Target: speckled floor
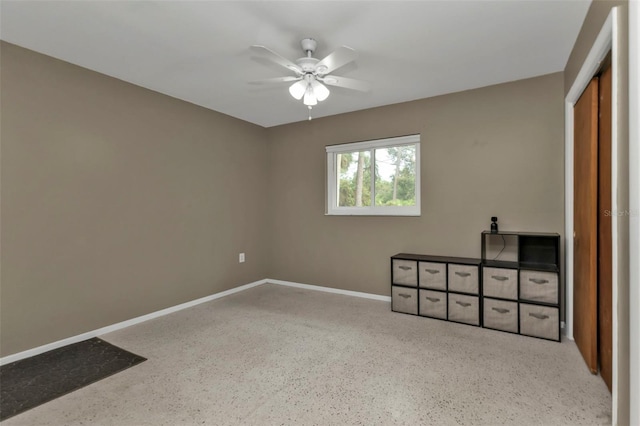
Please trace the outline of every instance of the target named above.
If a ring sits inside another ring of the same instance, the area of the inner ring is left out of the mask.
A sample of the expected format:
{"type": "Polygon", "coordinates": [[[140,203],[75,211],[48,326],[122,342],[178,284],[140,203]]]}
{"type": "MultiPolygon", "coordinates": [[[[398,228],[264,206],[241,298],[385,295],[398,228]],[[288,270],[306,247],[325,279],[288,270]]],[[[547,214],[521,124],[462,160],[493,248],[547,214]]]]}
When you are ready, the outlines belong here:
{"type": "Polygon", "coordinates": [[[600,377],[589,374],[573,342],[558,343],[463,325],[389,312],[389,303],[267,284],[101,337],[105,340],[149,359],[144,363],[7,420],[2,425],[281,425],[391,425],[395,424],[428,425],[575,425],[610,424],[610,395],[600,377]]]}

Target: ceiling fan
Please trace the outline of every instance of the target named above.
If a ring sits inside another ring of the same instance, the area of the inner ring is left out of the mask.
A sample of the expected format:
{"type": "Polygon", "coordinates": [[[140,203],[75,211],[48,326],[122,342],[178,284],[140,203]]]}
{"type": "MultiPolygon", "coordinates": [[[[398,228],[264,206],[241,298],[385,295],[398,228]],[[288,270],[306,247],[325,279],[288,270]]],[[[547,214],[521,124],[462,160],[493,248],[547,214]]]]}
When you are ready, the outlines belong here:
{"type": "Polygon", "coordinates": [[[262,84],[294,82],[289,88],[290,94],[297,100],[301,100],[310,109],[319,102],[326,100],[330,93],[326,85],[367,92],[370,88],[369,83],[354,79],[332,75],[330,73],[343,66],[353,61],[358,57],[355,50],[346,46],[342,46],[321,60],[314,58],[313,54],[317,46],[316,40],[307,37],[301,41],[302,48],[306,55],[294,61],[289,60],[262,45],[252,45],[251,49],[265,58],[292,71],[295,75],[267,79],[251,82],[255,84],[262,84]]]}

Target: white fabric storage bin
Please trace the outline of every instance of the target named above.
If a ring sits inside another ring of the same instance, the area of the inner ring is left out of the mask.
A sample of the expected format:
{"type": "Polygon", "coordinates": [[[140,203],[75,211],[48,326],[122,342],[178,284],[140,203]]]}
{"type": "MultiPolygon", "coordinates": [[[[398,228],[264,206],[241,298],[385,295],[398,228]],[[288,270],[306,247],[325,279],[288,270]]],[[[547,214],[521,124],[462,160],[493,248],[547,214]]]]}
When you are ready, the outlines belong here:
{"type": "Polygon", "coordinates": [[[558,274],[555,272],[551,272],[527,270],[520,270],[520,299],[555,304],[557,304],[559,299],[558,290],[558,274]]]}
{"type": "Polygon", "coordinates": [[[520,306],[520,333],[524,335],[539,337],[546,339],[559,341],[559,309],[556,307],[551,307],[521,303],[520,306]]]}
{"type": "Polygon", "coordinates": [[[479,293],[479,270],[478,266],[472,265],[467,265],[448,263],[448,287],[449,291],[453,291],[466,293],[477,294],[479,293]]]}
{"type": "Polygon", "coordinates": [[[518,302],[512,302],[487,298],[483,298],[483,326],[489,328],[518,333],[518,302]]]}
{"type": "Polygon", "coordinates": [[[424,316],[433,317],[443,319],[447,319],[447,293],[445,292],[426,290],[419,290],[419,315],[424,316]]]}
{"type": "Polygon", "coordinates": [[[518,277],[518,272],[516,269],[512,269],[488,267],[483,267],[483,295],[489,297],[494,297],[506,299],[517,300],[518,296],[518,285],[517,281],[518,277]]]}
{"type": "Polygon", "coordinates": [[[447,290],[447,272],[445,263],[425,262],[419,262],[419,287],[424,288],[443,290],[447,290]]]}
{"type": "Polygon", "coordinates": [[[418,311],[418,293],[417,289],[396,286],[392,286],[392,311],[417,315],[418,311]]]}
{"type": "Polygon", "coordinates": [[[392,264],[392,272],[393,284],[399,284],[413,286],[417,286],[417,261],[407,260],[393,259],[392,264]]]}
{"type": "Polygon", "coordinates": [[[479,301],[477,296],[472,296],[453,293],[448,293],[448,320],[475,325],[479,325],[479,301]]]}

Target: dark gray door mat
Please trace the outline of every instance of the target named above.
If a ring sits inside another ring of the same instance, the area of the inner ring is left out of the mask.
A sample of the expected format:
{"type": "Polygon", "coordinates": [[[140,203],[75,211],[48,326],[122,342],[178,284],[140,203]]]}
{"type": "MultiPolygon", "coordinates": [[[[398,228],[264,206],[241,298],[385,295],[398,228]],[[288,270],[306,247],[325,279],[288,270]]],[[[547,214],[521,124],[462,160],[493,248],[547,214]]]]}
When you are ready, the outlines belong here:
{"type": "Polygon", "coordinates": [[[147,359],[110,344],[98,338],[93,338],[88,340],[73,344],[5,365],[0,367],[0,421],[18,414],[95,382],[140,363],[147,359]]]}

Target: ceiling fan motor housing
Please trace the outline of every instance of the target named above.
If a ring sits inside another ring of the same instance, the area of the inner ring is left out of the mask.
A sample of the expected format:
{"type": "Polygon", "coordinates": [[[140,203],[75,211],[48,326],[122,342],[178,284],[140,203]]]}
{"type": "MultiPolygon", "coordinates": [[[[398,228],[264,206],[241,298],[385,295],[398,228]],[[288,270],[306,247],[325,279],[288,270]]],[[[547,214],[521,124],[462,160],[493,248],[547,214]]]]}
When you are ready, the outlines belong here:
{"type": "Polygon", "coordinates": [[[306,38],[301,41],[301,46],[306,55],[305,57],[300,58],[296,60],[296,64],[300,67],[305,74],[311,73],[315,74],[316,70],[316,66],[319,61],[318,59],[312,57],[314,52],[317,47],[317,41],[311,38],[306,38]]]}
{"type": "Polygon", "coordinates": [[[314,53],[315,50],[317,46],[317,41],[311,38],[306,38],[302,40],[301,39],[301,44],[302,48],[305,53],[309,52],[314,53]]]}
{"type": "Polygon", "coordinates": [[[306,73],[313,73],[319,60],[311,57],[304,57],[297,60],[296,61],[297,65],[306,73]]]}

